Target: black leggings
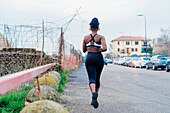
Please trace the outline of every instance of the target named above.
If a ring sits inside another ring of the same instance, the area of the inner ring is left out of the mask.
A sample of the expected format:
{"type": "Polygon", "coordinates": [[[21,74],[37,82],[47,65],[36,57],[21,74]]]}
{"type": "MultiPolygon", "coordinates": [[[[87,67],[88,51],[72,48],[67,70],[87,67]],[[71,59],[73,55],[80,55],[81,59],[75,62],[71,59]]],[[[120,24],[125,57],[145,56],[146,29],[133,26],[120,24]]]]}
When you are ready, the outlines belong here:
{"type": "Polygon", "coordinates": [[[88,52],[88,54],[86,58],[86,63],[85,61],[86,69],[88,74],[89,80],[89,85],[92,83],[96,84],[96,88],[99,88],[100,86],[100,77],[104,64],[104,62],[102,54],[99,52],[88,52]]]}

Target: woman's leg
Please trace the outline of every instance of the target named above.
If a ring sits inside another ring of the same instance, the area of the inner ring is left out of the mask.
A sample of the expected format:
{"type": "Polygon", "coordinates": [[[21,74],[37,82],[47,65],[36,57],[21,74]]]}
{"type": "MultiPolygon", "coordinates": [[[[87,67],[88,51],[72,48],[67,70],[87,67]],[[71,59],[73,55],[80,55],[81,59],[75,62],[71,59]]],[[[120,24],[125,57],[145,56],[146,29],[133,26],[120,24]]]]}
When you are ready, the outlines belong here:
{"type": "Polygon", "coordinates": [[[92,93],[96,92],[96,85],[93,83],[90,84],[90,89],[92,93]]]}
{"type": "Polygon", "coordinates": [[[99,93],[97,92],[99,92],[99,88],[95,88],[95,92],[99,93]]]}
{"type": "Polygon", "coordinates": [[[103,57],[101,57],[97,63],[96,68],[96,87],[95,91],[98,93],[99,92],[100,84],[100,79],[101,73],[103,69],[104,64],[103,59],[103,57]]]}
{"type": "Polygon", "coordinates": [[[88,73],[89,82],[89,86],[92,93],[95,92],[96,88],[96,67],[94,65],[90,65],[86,64],[87,73],[88,73]]]}

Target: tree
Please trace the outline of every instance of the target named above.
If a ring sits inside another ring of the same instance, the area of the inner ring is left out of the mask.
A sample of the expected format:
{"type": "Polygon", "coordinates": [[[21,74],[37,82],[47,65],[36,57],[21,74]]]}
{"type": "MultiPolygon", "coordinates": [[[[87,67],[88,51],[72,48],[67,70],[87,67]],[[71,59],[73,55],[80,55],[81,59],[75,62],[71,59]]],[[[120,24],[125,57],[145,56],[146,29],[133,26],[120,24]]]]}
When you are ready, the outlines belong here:
{"type": "Polygon", "coordinates": [[[153,49],[150,44],[149,47],[148,53],[151,55],[153,55],[153,49]]]}

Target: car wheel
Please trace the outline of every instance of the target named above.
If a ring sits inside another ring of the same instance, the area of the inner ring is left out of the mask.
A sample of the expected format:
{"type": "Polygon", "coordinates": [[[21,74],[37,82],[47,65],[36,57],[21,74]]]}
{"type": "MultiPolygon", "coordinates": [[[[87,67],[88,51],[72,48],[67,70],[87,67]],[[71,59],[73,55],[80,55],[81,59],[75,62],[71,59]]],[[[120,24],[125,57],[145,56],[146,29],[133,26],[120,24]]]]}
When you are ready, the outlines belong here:
{"type": "Polygon", "coordinates": [[[141,63],[140,65],[140,69],[142,69],[141,63]]]}
{"type": "Polygon", "coordinates": [[[170,68],[169,70],[167,65],[166,68],[166,72],[169,72],[170,70],[170,68]]]}
{"type": "Polygon", "coordinates": [[[157,70],[156,66],[155,65],[154,63],[153,65],[153,70],[157,70]]]}
{"type": "Polygon", "coordinates": [[[146,64],[146,69],[149,70],[148,64],[147,66],[146,64]]]}

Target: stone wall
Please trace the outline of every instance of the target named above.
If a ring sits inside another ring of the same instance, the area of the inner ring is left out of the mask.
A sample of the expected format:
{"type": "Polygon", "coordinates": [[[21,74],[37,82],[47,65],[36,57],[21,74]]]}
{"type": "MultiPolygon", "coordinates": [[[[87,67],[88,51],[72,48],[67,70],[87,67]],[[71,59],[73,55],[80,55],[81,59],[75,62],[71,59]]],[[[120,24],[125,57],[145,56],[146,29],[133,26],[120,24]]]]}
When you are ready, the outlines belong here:
{"type": "Polygon", "coordinates": [[[36,51],[35,49],[25,48],[2,48],[4,49],[0,51],[0,76],[2,76],[8,74],[15,73],[24,70],[36,67],[42,65],[48,64],[50,63],[59,62],[57,61],[57,57],[56,55],[54,59],[54,57],[47,55],[46,56],[44,52],[43,55],[43,59],[41,63],[41,51],[36,51]]]}

